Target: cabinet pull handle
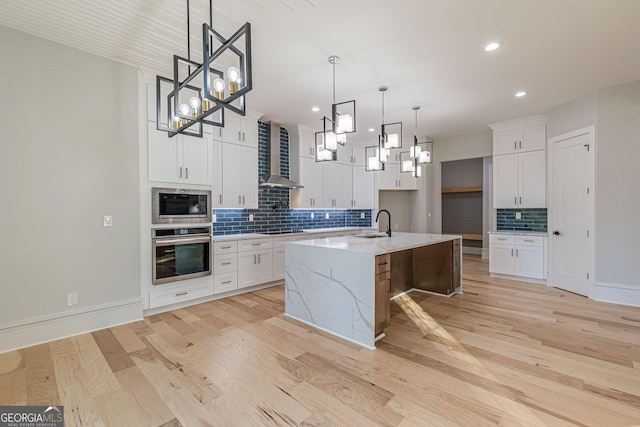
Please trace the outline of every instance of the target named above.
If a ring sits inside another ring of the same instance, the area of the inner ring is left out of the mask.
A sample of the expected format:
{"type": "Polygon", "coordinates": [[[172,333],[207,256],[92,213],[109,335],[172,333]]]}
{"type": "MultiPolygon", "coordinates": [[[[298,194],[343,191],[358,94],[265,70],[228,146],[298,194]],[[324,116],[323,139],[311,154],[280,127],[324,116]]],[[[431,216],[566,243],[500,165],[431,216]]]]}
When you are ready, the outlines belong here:
{"type": "Polygon", "coordinates": [[[182,167],[179,167],[179,178],[182,178],[182,167]]]}
{"type": "Polygon", "coordinates": [[[257,255],[258,259],[258,263],[260,263],[260,254],[257,255]]]}
{"type": "Polygon", "coordinates": [[[513,258],[514,253],[513,255],[513,251],[515,250],[511,249],[511,255],[513,258]]]}
{"type": "Polygon", "coordinates": [[[230,280],[228,281],[221,282],[221,284],[228,284],[232,282],[230,280]]]}
{"type": "Polygon", "coordinates": [[[180,296],[187,295],[188,293],[187,291],[183,291],[183,292],[176,293],[175,296],[180,296]]]}
{"type": "Polygon", "coordinates": [[[517,141],[514,141],[514,150],[517,150],[517,141]]]}
{"type": "Polygon", "coordinates": [[[245,132],[242,132],[242,142],[245,142],[245,132]]]}
{"type": "Polygon", "coordinates": [[[238,141],[241,141],[241,133],[242,132],[238,131],[238,141]]]}
{"type": "Polygon", "coordinates": [[[519,141],[519,148],[522,149],[522,141],[519,141]]]}
{"type": "Polygon", "coordinates": [[[259,246],[262,244],[260,243],[252,243],[252,246],[259,246]]]}
{"type": "Polygon", "coordinates": [[[520,196],[519,200],[520,198],[520,204],[522,204],[522,196],[520,196]]]}
{"type": "Polygon", "coordinates": [[[242,203],[244,206],[245,202],[245,197],[243,194],[242,199],[242,203]]]}
{"type": "Polygon", "coordinates": [[[519,251],[520,250],[516,249],[516,257],[519,257],[519,251]]]}
{"type": "Polygon", "coordinates": [[[517,198],[518,197],[514,196],[514,205],[517,205],[517,198]]]}
{"type": "Polygon", "coordinates": [[[221,249],[231,249],[231,246],[222,246],[221,249]]]}
{"type": "Polygon", "coordinates": [[[185,168],[185,179],[188,179],[188,168],[185,168]]]}
{"type": "Polygon", "coordinates": [[[222,194],[220,194],[219,197],[219,203],[222,204],[222,194]]]}
{"type": "Polygon", "coordinates": [[[508,240],[505,238],[497,238],[497,240],[502,240],[500,241],[508,240]]]}
{"type": "Polygon", "coordinates": [[[254,264],[256,264],[257,257],[255,256],[257,255],[252,256],[254,257],[254,264]]]}
{"type": "Polygon", "coordinates": [[[314,205],[313,204],[313,200],[314,199],[310,198],[310,206],[314,205]]]}
{"type": "Polygon", "coordinates": [[[523,239],[523,241],[528,242],[534,242],[534,240],[527,239],[523,239]]]}
{"type": "Polygon", "coordinates": [[[231,262],[227,262],[225,263],[221,263],[221,265],[231,265],[231,262]]]}

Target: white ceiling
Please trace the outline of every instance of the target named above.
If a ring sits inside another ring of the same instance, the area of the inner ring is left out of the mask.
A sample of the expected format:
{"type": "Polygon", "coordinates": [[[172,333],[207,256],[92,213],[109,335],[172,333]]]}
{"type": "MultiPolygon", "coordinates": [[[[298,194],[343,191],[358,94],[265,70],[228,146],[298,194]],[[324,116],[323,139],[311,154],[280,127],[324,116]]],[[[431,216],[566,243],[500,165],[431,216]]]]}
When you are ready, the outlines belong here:
{"type": "MultiPolygon", "coordinates": [[[[247,95],[248,108],[265,113],[265,118],[288,123],[299,123],[320,130],[322,115],[330,115],[332,70],[327,58],[334,53],[342,58],[336,69],[337,102],[356,99],[358,133],[349,140],[372,141],[376,135],[366,132],[369,127],[379,128],[381,111],[380,84],[390,87],[385,96],[386,122],[404,121],[405,135],[412,134],[414,123],[413,105],[422,105],[419,116],[419,133],[437,137],[486,129],[486,124],[541,113],[599,88],[640,80],[640,0],[241,0],[214,0],[214,27],[228,37],[247,20],[252,23],[253,41],[254,90],[247,95]],[[504,44],[497,52],[485,53],[485,43],[496,40],[504,44]],[[528,92],[527,97],[516,99],[513,94],[520,89],[528,92]],[[311,106],[320,106],[320,113],[312,113],[311,106]]],[[[173,53],[186,56],[186,0],[0,0],[0,24],[169,76],[173,53]]],[[[208,20],[208,0],[191,0],[192,56],[199,60],[201,23],[208,20]]]]}

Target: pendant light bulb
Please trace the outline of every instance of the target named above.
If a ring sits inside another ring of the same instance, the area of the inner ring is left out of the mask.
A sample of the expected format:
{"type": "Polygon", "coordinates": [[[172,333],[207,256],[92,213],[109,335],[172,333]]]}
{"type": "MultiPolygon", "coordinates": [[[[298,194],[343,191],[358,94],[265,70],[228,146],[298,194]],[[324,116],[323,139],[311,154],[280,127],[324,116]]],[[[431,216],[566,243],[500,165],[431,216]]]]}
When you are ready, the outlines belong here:
{"type": "Polygon", "coordinates": [[[240,76],[240,72],[238,68],[233,66],[228,68],[227,73],[229,80],[230,94],[234,94],[239,90],[240,76]]]}
{"type": "Polygon", "coordinates": [[[205,91],[203,88],[201,91],[202,104],[202,108],[203,112],[205,112],[209,110],[211,108],[212,104],[211,100],[206,97],[205,91]]]}
{"type": "Polygon", "coordinates": [[[215,91],[211,94],[217,98],[217,99],[222,100],[224,99],[224,97],[225,81],[220,78],[216,78],[213,82],[213,91],[215,91]]]}

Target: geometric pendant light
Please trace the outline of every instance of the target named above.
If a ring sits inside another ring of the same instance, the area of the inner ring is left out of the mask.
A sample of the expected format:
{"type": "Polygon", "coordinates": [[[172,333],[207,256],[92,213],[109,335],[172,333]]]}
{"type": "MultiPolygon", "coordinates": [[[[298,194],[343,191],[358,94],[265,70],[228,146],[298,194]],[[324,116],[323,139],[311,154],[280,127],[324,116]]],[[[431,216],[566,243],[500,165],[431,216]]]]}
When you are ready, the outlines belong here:
{"type": "Polygon", "coordinates": [[[414,177],[419,178],[422,174],[422,169],[421,165],[432,163],[433,159],[433,142],[418,142],[418,117],[417,117],[420,106],[414,106],[413,109],[415,112],[415,129],[413,143],[409,151],[400,153],[401,168],[401,172],[411,172],[414,177]]]}
{"type": "Polygon", "coordinates": [[[189,0],[187,0],[187,58],[173,55],[173,78],[156,75],[156,97],[157,129],[168,132],[170,137],[180,134],[202,137],[204,124],[220,127],[224,127],[224,110],[235,112],[243,117],[246,113],[245,102],[245,94],[252,90],[251,33],[251,26],[248,22],[241,26],[230,38],[225,38],[212,27],[212,0],[209,1],[209,24],[202,23],[202,64],[191,60],[189,13],[189,0]]]}

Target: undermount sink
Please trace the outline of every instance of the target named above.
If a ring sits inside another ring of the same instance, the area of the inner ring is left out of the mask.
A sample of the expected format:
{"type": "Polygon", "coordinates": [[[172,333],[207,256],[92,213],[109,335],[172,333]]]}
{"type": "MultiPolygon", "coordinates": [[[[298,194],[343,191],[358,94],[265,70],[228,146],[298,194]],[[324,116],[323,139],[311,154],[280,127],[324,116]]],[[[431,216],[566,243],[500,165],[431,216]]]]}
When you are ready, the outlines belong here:
{"type": "Polygon", "coordinates": [[[388,237],[386,233],[374,233],[370,234],[365,234],[354,236],[360,238],[365,238],[369,239],[376,238],[388,237]]]}

